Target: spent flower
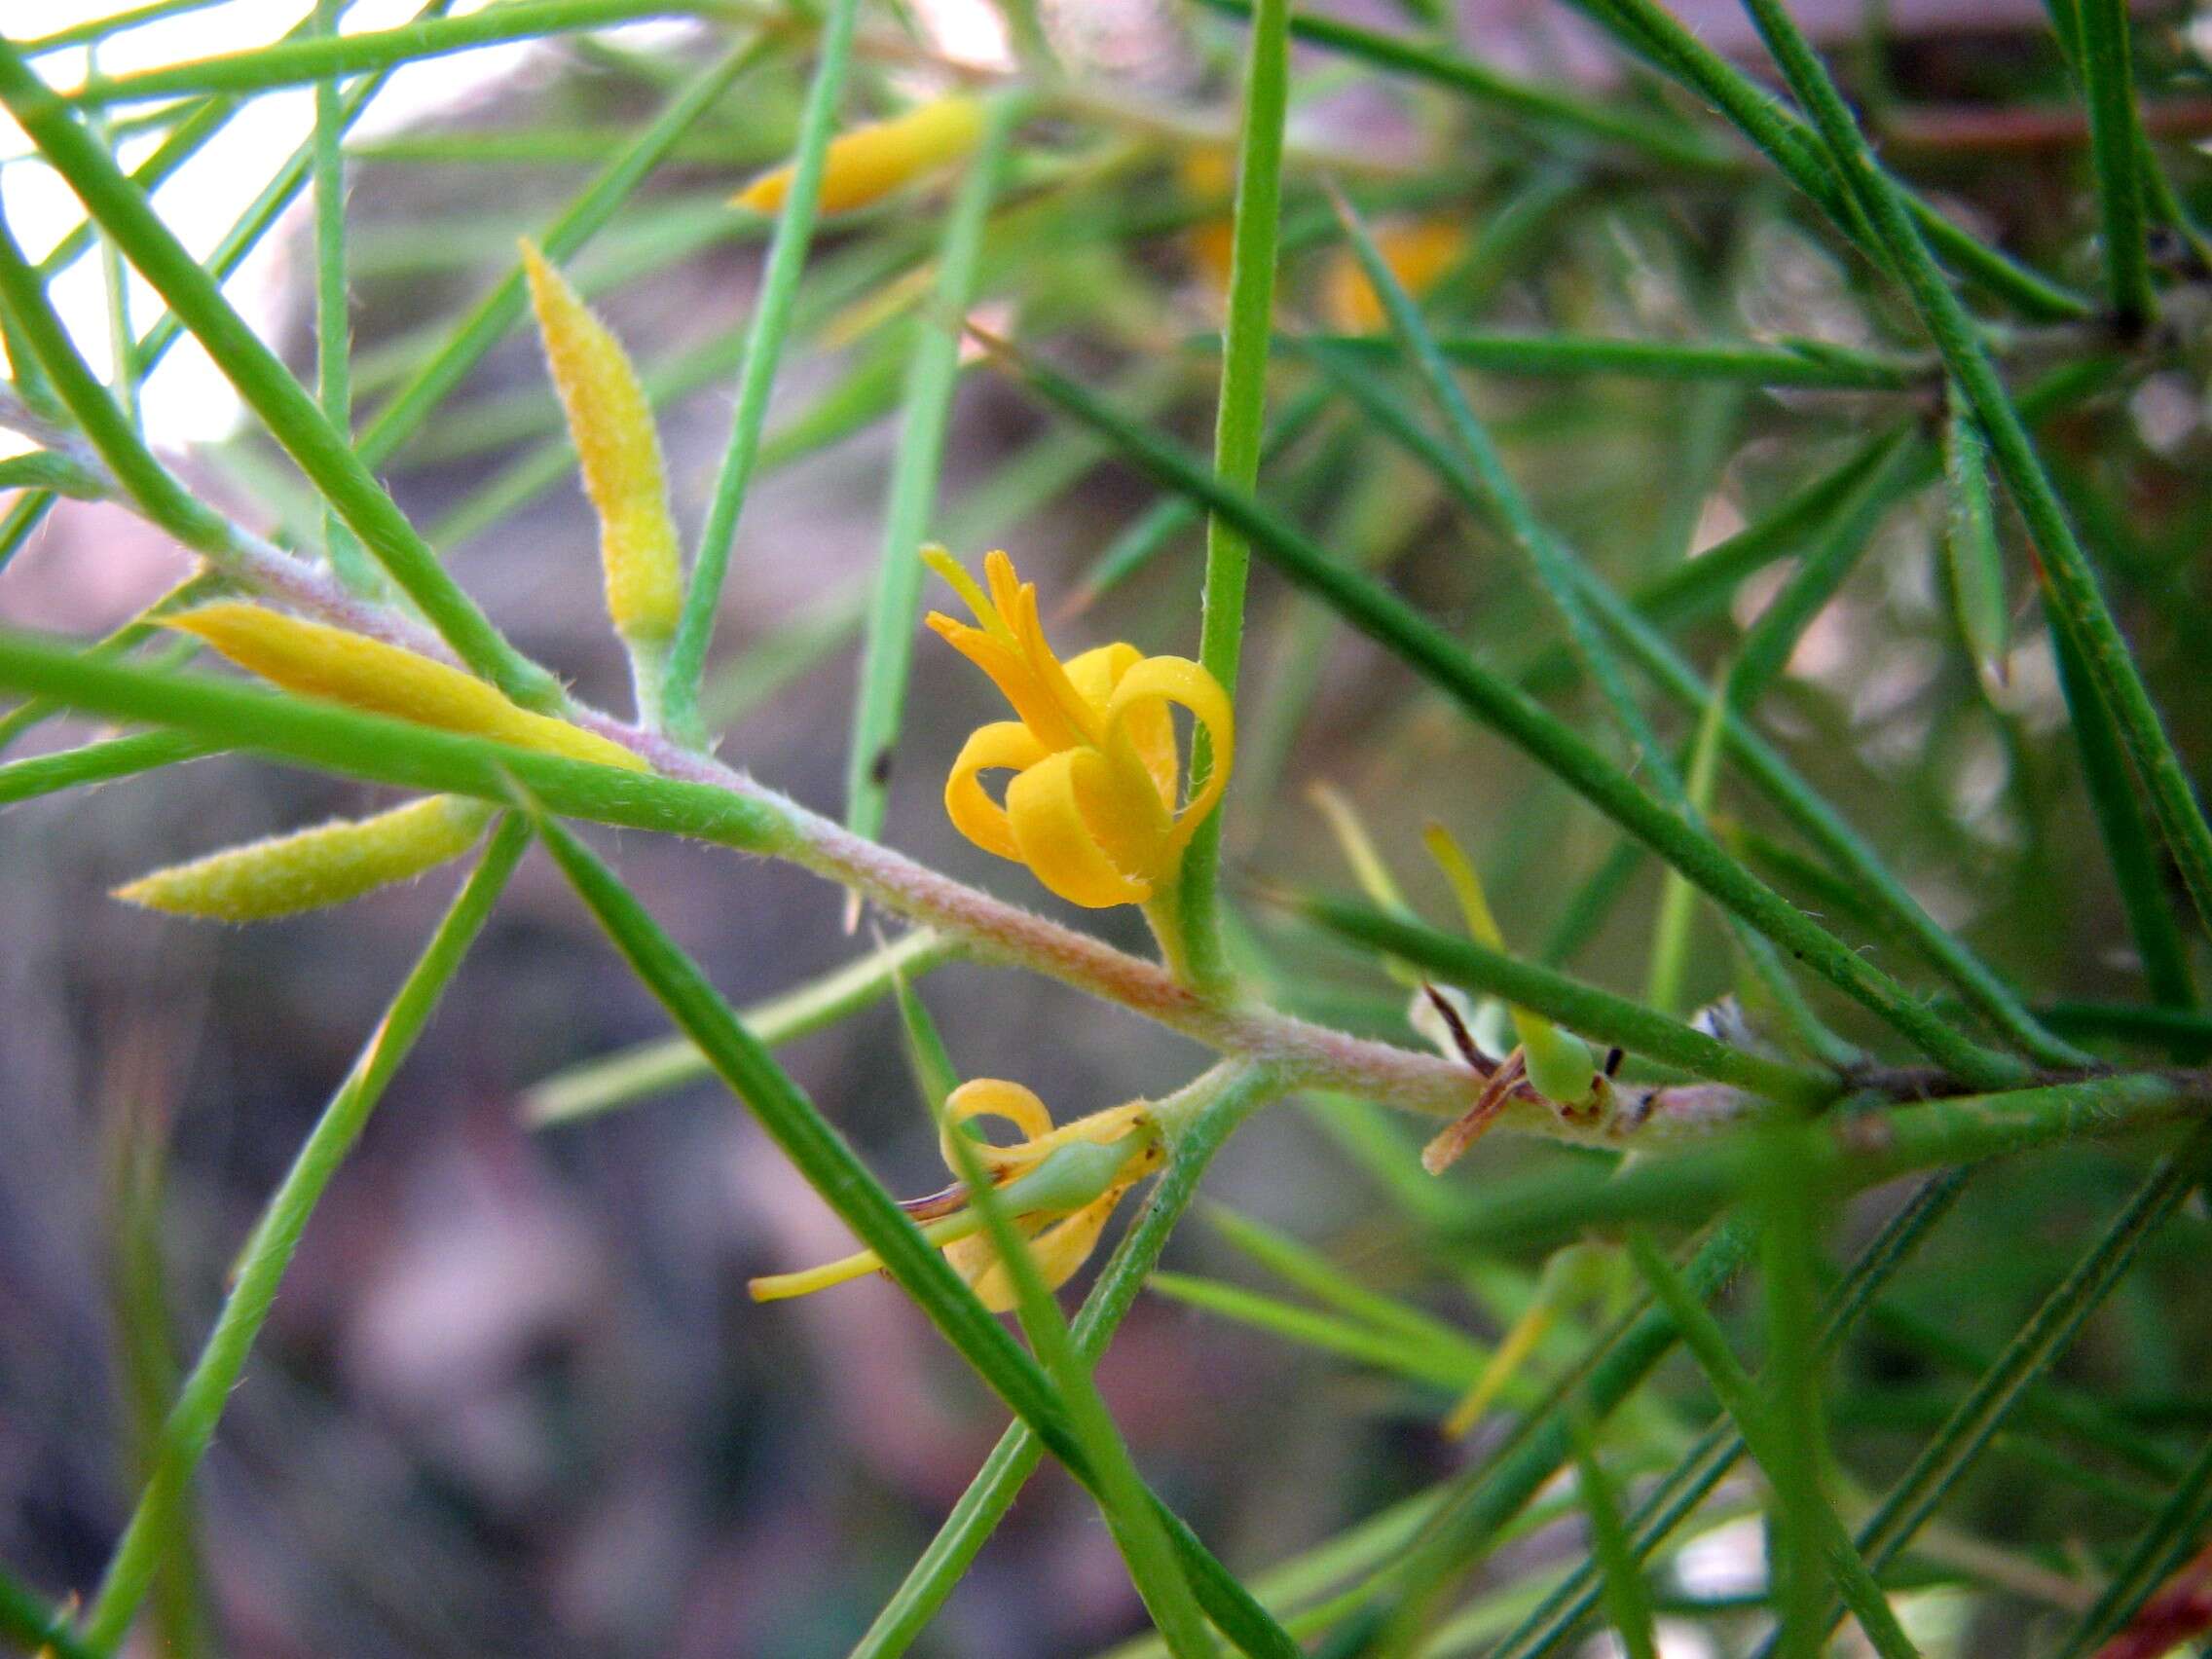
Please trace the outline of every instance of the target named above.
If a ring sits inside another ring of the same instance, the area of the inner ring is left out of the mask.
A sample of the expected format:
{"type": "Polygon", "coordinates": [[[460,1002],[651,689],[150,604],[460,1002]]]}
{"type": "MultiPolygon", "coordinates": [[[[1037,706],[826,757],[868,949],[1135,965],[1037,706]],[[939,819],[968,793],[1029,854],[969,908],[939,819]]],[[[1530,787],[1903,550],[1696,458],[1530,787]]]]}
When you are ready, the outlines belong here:
{"type": "MultiPolygon", "coordinates": [[[[1129,1189],[1159,1168],[1164,1153],[1147,1102],[1129,1102],[1054,1127],[1049,1109],[1031,1089],[1010,1081],[984,1078],[963,1084],[946,1096],[940,1149],[949,1169],[960,1166],[949,1135],[967,1134],[976,1160],[1050,1289],[1063,1285],[1092,1253],[1108,1220],[1129,1189]],[[1011,1124],[1021,1138],[1003,1145],[974,1135],[967,1124],[986,1117],[1011,1124]]],[[[1007,1311],[1014,1306],[1014,1287],[965,1186],[957,1183],[941,1192],[902,1205],[990,1310],[1007,1311]]],[[[770,1301],[810,1294],[883,1269],[877,1253],[866,1250],[813,1269],[753,1279],[748,1287],[756,1300],[770,1301]]]]}

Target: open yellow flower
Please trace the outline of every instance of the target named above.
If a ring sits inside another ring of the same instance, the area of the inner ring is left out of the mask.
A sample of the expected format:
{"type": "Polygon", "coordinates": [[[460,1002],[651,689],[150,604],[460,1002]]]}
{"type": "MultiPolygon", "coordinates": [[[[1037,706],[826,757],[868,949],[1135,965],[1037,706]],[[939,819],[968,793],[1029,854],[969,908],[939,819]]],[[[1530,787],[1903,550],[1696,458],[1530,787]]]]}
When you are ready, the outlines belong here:
{"type": "MultiPolygon", "coordinates": [[[[1144,1101],[1104,1110],[1056,1128],[1043,1100],[1022,1085],[996,1079],[975,1079],[954,1089],[946,1099],[941,1148],[948,1168],[959,1168],[949,1135],[969,1132],[962,1126],[977,1118],[997,1118],[1013,1125],[1021,1139],[1002,1146],[974,1136],[971,1148],[1050,1289],[1063,1285],[1094,1249],[1108,1219],[1128,1190],[1159,1167],[1164,1154],[1144,1101]]],[[[1010,1278],[963,1184],[902,1205],[992,1311],[1008,1311],[1015,1303],[1010,1278]]],[[[757,1302],[806,1295],[882,1270],[882,1260],[870,1249],[814,1269],[753,1279],[748,1288],[757,1302]]]]}
{"type": "Polygon", "coordinates": [[[933,611],[927,624],[990,677],[1020,718],[978,727],[956,757],[944,795],[954,827],[980,848],[1026,866],[1057,896],[1089,908],[1147,903],[1175,881],[1189,839],[1222,798],[1234,758],[1234,716],[1228,695],[1205,667],[1179,656],[1146,656],[1125,642],[1100,646],[1061,663],[1045,640],[1034,584],[1021,583],[1003,550],[986,556],[987,593],[940,548],[922,556],[967,601],[977,626],[933,611]],[[1209,773],[1185,799],[1184,768],[1170,711],[1180,706],[1208,736],[1212,759],[1209,773]],[[983,786],[982,774],[1013,771],[1002,805],[983,786]]]}

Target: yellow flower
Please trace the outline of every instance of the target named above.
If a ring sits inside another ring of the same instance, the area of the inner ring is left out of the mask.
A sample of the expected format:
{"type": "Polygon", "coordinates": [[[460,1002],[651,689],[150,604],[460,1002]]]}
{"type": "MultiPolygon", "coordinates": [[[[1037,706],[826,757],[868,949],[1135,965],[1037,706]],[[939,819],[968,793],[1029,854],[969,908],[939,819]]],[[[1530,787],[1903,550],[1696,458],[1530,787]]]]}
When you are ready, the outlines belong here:
{"type": "Polygon", "coordinates": [[[944,793],[948,816],[965,836],[991,853],[1025,865],[1057,896],[1088,908],[1147,902],[1175,881],[1188,840],[1220,801],[1234,760],[1234,719],[1229,697],[1207,669],[1183,657],[1144,655],[1125,642],[1100,646],[1061,663],[1044,638],[1034,584],[1019,583],[1009,556],[996,550],[985,561],[989,594],[940,548],[922,556],[966,601],[979,627],[932,611],[927,624],[993,680],[1020,719],[984,725],[971,735],[955,761],[944,793]],[[1184,801],[1185,778],[1170,711],[1180,705],[1209,736],[1213,763],[1205,780],[1184,801]],[[980,775],[993,770],[1013,771],[1003,805],[986,792],[980,775]]]}
{"type": "MultiPolygon", "coordinates": [[[[982,106],[971,97],[955,94],[923,104],[897,118],[859,127],[835,138],[828,147],[819,199],[820,211],[831,213],[863,206],[885,196],[915,177],[965,156],[978,142],[983,127],[982,106]]],[[[789,165],[762,175],[732,199],[731,203],[764,213],[778,210],[787,197],[794,170],[789,165]]]]}
{"type": "MultiPolygon", "coordinates": [[[[1417,299],[1434,287],[1455,263],[1466,241],[1463,224],[1453,216],[1434,216],[1411,222],[1384,226],[1374,235],[1378,251],[1405,290],[1417,299]]],[[[1350,247],[1339,247],[1323,273],[1321,308],[1331,326],[1343,334],[1365,334],[1381,331],[1387,322],[1386,311],[1350,247]]]]}
{"type": "Polygon", "coordinates": [[[682,600],[678,536],[669,507],[663,461],[648,402],[633,367],[619,343],[532,242],[521,243],[525,271],[548,363],[578,454],[583,483],[599,519],[607,606],[616,630],[627,642],[664,643],[676,630],[682,600]]]}
{"type": "MultiPolygon", "coordinates": [[[[1035,1093],[1021,1085],[995,1079],[975,1079],[954,1089],[946,1100],[940,1147],[948,1168],[959,1169],[950,1137],[976,1117],[996,1117],[1012,1124],[1022,1138],[1005,1146],[972,1137],[969,1144],[1050,1289],[1063,1285],[1094,1249],[1107,1220],[1128,1190],[1159,1167],[1164,1154],[1145,1102],[1130,1102],[1054,1128],[1048,1109],[1035,1093]]],[[[924,1235],[992,1311],[1008,1311],[1015,1303],[1009,1276],[961,1183],[940,1193],[901,1206],[921,1223],[924,1235]]],[[[808,1294],[882,1270],[877,1253],[867,1249],[815,1269],[753,1279],[748,1288],[756,1301],[769,1301],[808,1294]]]]}
{"type": "Polygon", "coordinates": [[[364,820],[335,820],[321,826],[227,849],[189,863],[159,869],[115,890],[114,897],[157,911],[234,922],[265,920],[346,903],[381,887],[412,879],[464,852],[479,839],[494,811],[489,803],[444,794],[428,796],[364,820]]]}
{"type": "Polygon", "coordinates": [[[605,765],[642,771],[645,763],[628,749],[564,721],[520,709],[494,686],[465,673],[381,641],[240,601],[219,601],[166,616],[166,625],[199,637],[229,660],[286,689],[438,729],[485,736],[507,744],[605,765]]]}

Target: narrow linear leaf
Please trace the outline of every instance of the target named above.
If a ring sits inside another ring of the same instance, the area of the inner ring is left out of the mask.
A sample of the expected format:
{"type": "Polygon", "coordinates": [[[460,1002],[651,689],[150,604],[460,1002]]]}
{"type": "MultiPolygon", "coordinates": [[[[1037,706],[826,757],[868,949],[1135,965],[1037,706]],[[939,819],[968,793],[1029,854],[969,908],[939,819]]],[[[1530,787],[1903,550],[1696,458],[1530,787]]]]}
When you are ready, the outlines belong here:
{"type": "Polygon", "coordinates": [[[983,239],[1012,131],[1026,110],[1026,99],[1004,93],[987,104],[982,132],[944,223],[931,314],[924,318],[907,365],[900,411],[900,433],[885,510],[880,557],[867,616],[847,760],[845,823],[858,833],[874,839],[881,832],[909,675],[922,572],[919,552],[937,506],[948,426],[959,372],[960,325],[976,296],[983,239]]]}
{"type": "Polygon", "coordinates": [[[1657,1659],[1650,1595],[1629,1542],[1620,1514],[1616,1490],[1600,1463],[1594,1436],[1587,1422],[1578,1417],[1570,1419],[1576,1484],[1588,1523],[1593,1555],[1599,1566],[1608,1616],[1627,1659],[1657,1659]]]}
{"type": "MultiPolygon", "coordinates": [[[[1071,1429],[1056,1390],[930,1244],[685,956],[599,860],[557,824],[543,820],[539,830],[563,870],[642,979],[822,1196],[983,1380],[1013,1408],[1050,1452],[1088,1487],[1097,1477],[1071,1429]]],[[[1250,1654],[1293,1657],[1298,1651],[1270,1617],[1168,1511],[1158,1509],[1207,1614],[1250,1654]]]]}
{"type": "Polygon", "coordinates": [[[0,806],[162,768],[217,752],[218,746],[181,732],[158,731],[97,741],[61,752],[0,764],[0,806]]]}
{"type": "Polygon", "coordinates": [[[1945,424],[1943,461],[1949,495],[1949,515],[1943,543],[1953,608],[1967,652],[1985,693],[2006,681],[2010,608],[2007,601],[2005,571],[1988,474],[1988,449],[1977,425],[1954,396],[1945,424]]]}
{"type": "MultiPolygon", "coordinates": [[[[115,163],[12,47],[0,40],[0,99],[142,276],[158,290],[269,430],[461,657],[527,707],[557,704],[562,696],[557,681],[514,650],[438,564],[433,553],[300,384],[243,320],[115,163]]],[[[13,285],[7,299],[21,310],[13,285]]],[[[159,469],[149,454],[143,464],[159,469]]]]}
{"type": "Polygon", "coordinates": [[[2171,746],[2137,666],[2104,601],[2091,566],[2036,449],[2025,422],[1999,376],[1975,324],[1937,267],[1899,187],[1879,166],[1838,88],[1778,0],[1745,0],[1746,7],[1802,106],[1809,112],[1844,187],[1877,232],[1935,344],[1990,442],[1998,467],[2034,538],[2053,604],[2106,701],[2131,760],[2147,790],[2203,925],[2212,929],[2212,833],[2187,769],[2171,746]]]}
{"type": "MultiPolygon", "coordinates": [[[[1728,1347],[1725,1337],[1700,1298],[1641,1233],[1632,1233],[1627,1243],[1633,1260],[1700,1364],[1755,1458],[1776,1478],[1777,1467],[1788,1469],[1790,1455],[1782,1444],[1792,1430],[1769,1419],[1753,1384],[1728,1347]]],[[[1883,1659],[1915,1659],[1917,1651],[1897,1620],[1885,1595],[1831,1509],[1816,1490],[1789,1493],[1802,1508],[1806,1541],[1817,1545],[1869,1641],[1883,1659]]]]}
{"type": "Polygon", "coordinates": [[[1049,401],[1111,436],[1127,456],[1168,488],[1202,498],[1219,517],[1236,520],[1255,547],[1298,585],[1309,590],[1483,721],[1497,730],[1735,913],[1894,1026],[1938,1062],[1979,1085],[2002,1085],[2021,1077],[2024,1067],[1964,1039],[1901,986],[1766,887],[1703,833],[1643,792],[1580,734],[1467,655],[1455,641],[1382,587],[1346,569],[1251,496],[1224,485],[1171,442],[1125,419],[1057,372],[1024,356],[1017,372],[1049,401]]]}
{"type": "Polygon", "coordinates": [[[308,84],[331,76],[375,70],[508,41],[536,39],[651,18],[692,16],[699,6],[668,0],[521,0],[517,3],[431,23],[319,39],[297,39],[236,54],[214,56],[91,82],[71,98],[79,106],[96,106],[182,95],[230,94],[308,84]]]}
{"type": "Polygon", "coordinates": [[[817,218],[827,152],[852,52],[859,0],[830,0],[819,43],[819,57],[801,116],[790,188],[778,215],[748,334],[729,437],[701,532],[665,672],[665,714],[670,731],[696,742],[705,737],[698,720],[697,697],[736,531],[755,467],[770,397],[817,218]]]}
{"type": "MultiPolygon", "coordinates": [[[[1256,484],[1265,441],[1267,372],[1273,326],[1284,134],[1289,96],[1289,0],[1256,0],[1244,79],[1244,104],[1232,229],[1230,283],[1215,432],[1213,474],[1233,489],[1249,492],[1256,484]]],[[[1250,554],[1249,532],[1215,508],[1207,522],[1199,662],[1233,700],[1236,695],[1245,621],[1244,610],[1250,554]]],[[[1221,987],[1229,977],[1219,920],[1218,880],[1224,812],[1202,822],[1185,851],[1175,898],[1192,977],[1199,986],[1221,987]]],[[[1193,734],[1188,786],[1193,797],[1208,782],[1215,762],[1210,736],[1202,729],[1193,734]]]]}
{"type": "MultiPolygon", "coordinates": [[[[1246,1114],[1272,1096],[1275,1088],[1264,1071],[1234,1064],[1217,1068],[1191,1086],[1200,1102],[1169,1152],[1169,1161],[1141,1212],[1097,1280],[1073,1323],[1073,1339],[1085,1358],[1095,1360],[1134,1302],[1173,1230],[1195,1195],[1199,1178],[1224,1140],[1246,1114]]],[[[1043,1458],[1043,1447],[1026,1424],[1017,1421],[1006,1431],[927,1548],[853,1651],[852,1659],[895,1659],[926,1628],[1043,1458]]]]}
{"type": "Polygon", "coordinates": [[[2086,84],[2091,154],[2096,180],[2108,291],[2115,315],[2124,330],[2140,329],[2153,319],[2155,301],[2147,254],[2144,183],[2137,166],[2149,160],[2141,142],[2127,11],[2121,0],[2080,0],[2081,70],[2086,84]]]}
{"type": "MultiPolygon", "coordinates": [[[[895,981],[914,979],[965,954],[959,941],[917,929],[882,948],[770,1000],[740,1012],[740,1016],[767,1047],[775,1048],[836,1023],[890,992],[895,981]]],[[[554,1073],[529,1088],[523,1098],[522,1117],[532,1127],[549,1127],[596,1116],[712,1074],[712,1065],[687,1038],[679,1037],[638,1045],[554,1073]]]]}
{"type": "Polygon", "coordinates": [[[529,826],[512,817],[502,824],[393,999],[347,1078],[316,1122],[281,1183],[272,1195],[240,1257],[237,1279],[165,1425],[153,1471],[82,1621],[85,1641],[95,1651],[112,1653],[127,1634],[162,1564],[162,1549],[244,1368],[309,1220],[479,933],[530,840],[529,826]]]}

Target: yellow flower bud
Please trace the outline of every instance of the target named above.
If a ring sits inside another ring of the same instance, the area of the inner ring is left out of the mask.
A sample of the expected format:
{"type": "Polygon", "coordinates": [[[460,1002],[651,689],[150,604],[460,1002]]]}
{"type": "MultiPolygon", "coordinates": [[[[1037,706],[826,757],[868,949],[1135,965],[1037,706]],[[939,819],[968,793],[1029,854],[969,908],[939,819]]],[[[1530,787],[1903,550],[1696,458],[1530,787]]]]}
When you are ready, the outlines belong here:
{"type": "MultiPolygon", "coordinates": [[[[1467,240],[1462,223],[1455,217],[1437,216],[1383,227],[1375,234],[1376,246],[1389,270],[1409,294],[1419,299],[1436,285],[1458,257],[1467,240]]],[[[1386,311],[1351,248],[1337,248],[1322,277],[1322,311],[1333,328],[1347,335],[1380,332],[1387,323],[1386,311]]]]}
{"type": "Polygon", "coordinates": [[[493,686],[461,671],[374,639],[240,601],[220,601],[169,615],[166,624],[198,637],[234,663],[288,690],[435,728],[489,737],[507,744],[605,765],[643,771],[645,763],[629,750],[566,722],[520,709],[493,686]]]}
{"type": "MultiPolygon", "coordinates": [[[[820,210],[828,214],[872,203],[915,177],[965,156],[978,142],[983,127],[983,109],[975,99],[956,93],[919,106],[900,117],[857,128],[833,139],[828,148],[819,200],[820,210]]],[[[732,199],[732,204],[766,213],[779,209],[789,192],[793,170],[789,165],[762,175],[732,199]]]]}
{"type": "Polygon", "coordinates": [[[266,920],[346,903],[379,888],[414,878],[466,851],[480,836],[494,810],[490,803],[450,795],[434,795],[364,820],[335,820],[317,828],[261,840],[150,873],[114,891],[114,897],[152,909],[182,915],[236,922],[266,920]]]}
{"type": "Polygon", "coordinates": [[[616,630],[627,640],[660,643],[674,634],[682,602],[679,543],[669,505],[663,461],[649,405],[631,363],[615,338],[527,239],[521,245],[524,267],[547,360],[578,454],[584,486],[599,519],[608,608],[616,630]]]}

